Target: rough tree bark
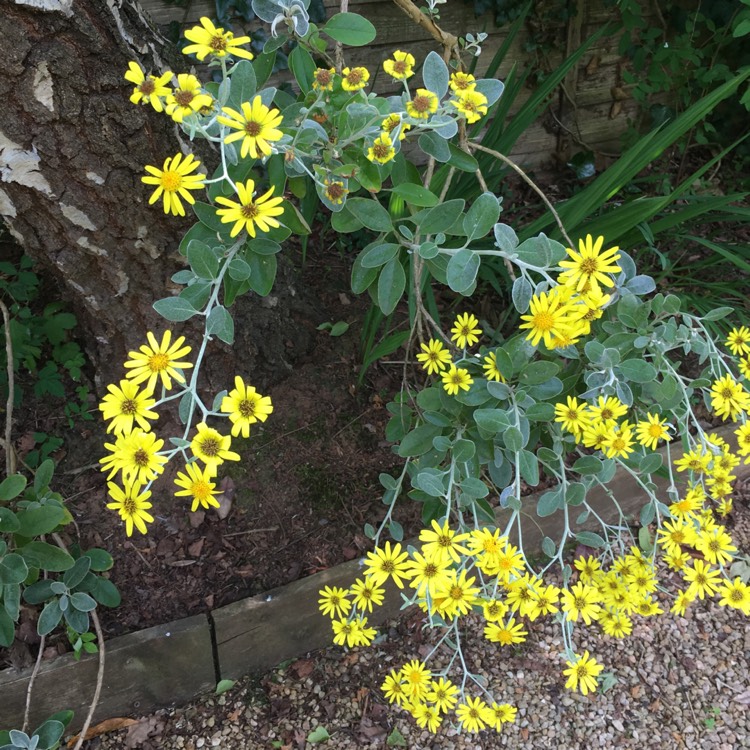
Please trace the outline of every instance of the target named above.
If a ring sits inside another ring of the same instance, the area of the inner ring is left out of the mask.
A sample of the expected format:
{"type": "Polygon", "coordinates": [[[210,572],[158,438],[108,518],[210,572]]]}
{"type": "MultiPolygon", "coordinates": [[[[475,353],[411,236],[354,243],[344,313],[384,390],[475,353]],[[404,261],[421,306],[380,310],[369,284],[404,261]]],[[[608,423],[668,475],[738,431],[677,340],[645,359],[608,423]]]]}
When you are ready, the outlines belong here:
{"type": "MultiPolygon", "coordinates": [[[[146,330],[161,330],[168,325],[153,312],[151,302],[168,294],[170,277],[180,266],[177,244],[188,224],[147,205],[149,192],[140,180],[145,164],[161,165],[164,159],[189,146],[168,117],[129,103],[130,87],[122,78],[130,60],[138,60],[147,70],[184,72],[189,60],[173,53],[133,0],[0,0],[0,36],[3,53],[0,65],[0,214],[17,240],[42,268],[61,282],[82,325],[85,346],[97,370],[100,384],[121,377],[121,364],[128,350],[144,341],[146,330]]],[[[302,331],[291,322],[290,311],[294,291],[281,274],[272,300],[242,299],[235,316],[238,339],[233,351],[212,359],[226,378],[227,368],[255,372],[256,382],[268,381],[273,372],[289,368],[287,353],[302,344],[302,331]]]]}

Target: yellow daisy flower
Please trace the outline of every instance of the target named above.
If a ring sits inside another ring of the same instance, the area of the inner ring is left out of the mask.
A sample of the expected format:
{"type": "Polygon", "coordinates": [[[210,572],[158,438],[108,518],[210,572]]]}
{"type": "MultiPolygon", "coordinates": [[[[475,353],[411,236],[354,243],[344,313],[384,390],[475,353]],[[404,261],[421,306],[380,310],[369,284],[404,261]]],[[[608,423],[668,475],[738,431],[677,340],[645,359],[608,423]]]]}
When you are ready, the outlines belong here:
{"type": "Polygon", "coordinates": [[[415,58],[410,53],[398,50],[393,53],[393,59],[388,59],[383,62],[383,67],[386,73],[396,80],[406,80],[414,74],[413,68],[415,64],[415,58]]]}
{"type": "Polygon", "coordinates": [[[365,87],[370,77],[369,71],[364,67],[357,67],[351,68],[347,67],[342,70],[342,88],[346,91],[352,92],[360,90],[365,87]]]}
{"type": "Polygon", "coordinates": [[[134,88],[130,100],[133,104],[151,104],[155,111],[160,112],[164,110],[164,101],[171,91],[167,85],[172,79],[173,74],[170,70],[158,77],[151,75],[146,76],[144,71],[136,62],[130,61],[128,70],[124,75],[125,79],[134,84],[134,88]]]}
{"type": "Polygon", "coordinates": [[[181,490],[175,492],[175,496],[187,496],[192,498],[191,512],[195,512],[200,507],[204,509],[221,506],[214,496],[220,492],[211,480],[211,476],[207,469],[203,470],[195,463],[187,463],[186,468],[186,473],[178,472],[174,482],[181,490]]]}
{"type": "Polygon", "coordinates": [[[228,435],[223,435],[213,428],[208,427],[204,421],[195,426],[197,431],[190,444],[190,448],[193,454],[206,465],[206,476],[215,477],[218,465],[227,460],[240,461],[240,455],[230,450],[232,438],[228,435]]]}
{"type": "Polygon", "coordinates": [[[333,89],[335,70],[334,68],[325,69],[323,68],[317,68],[313,74],[313,78],[312,85],[314,90],[330,91],[333,89]]]}
{"type": "Polygon", "coordinates": [[[234,37],[234,33],[215,26],[208,17],[201,17],[199,26],[195,26],[185,31],[183,36],[194,44],[185,46],[182,50],[184,54],[195,54],[198,60],[202,62],[209,54],[220,59],[228,55],[253,60],[253,54],[247,50],[241,48],[240,45],[251,43],[251,38],[246,36],[234,37]]]}
{"type": "Polygon", "coordinates": [[[482,330],[478,325],[478,320],[473,314],[466,313],[458,315],[451,330],[451,339],[460,350],[473,345],[479,341],[479,337],[483,334],[482,330]]]}
{"type": "Polygon", "coordinates": [[[259,421],[264,423],[273,411],[273,406],[270,397],[260,395],[253,386],[246,385],[240,376],[235,376],[235,388],[223,398],[220,409],[223,413],[227,413],[232,423],[231,433],[234,438],[242,434],[243,439],[249,437],[250,425],[259,421]]]}
{"type": "Polygon", "coordinates": [[[560,274],[559,279],[560,283],[572,286],[579,292],[587,287],[597,288],[600,284],[609,287],[614,287],[614,282],[609,275],[621,272],[621,268],[614,263],[621,257],[618,253],[619,248],[615,247],[602,251],[604,237],[600,236],[594,241],[591,235],[587,235],[585,239],[579,239],[579,253],[569,248],[565,249],[571,260],[561,260],[559,266],[567,270],[560,274]]]}
{"type": "Polygon", "coordinates": [[[191,346],[183,346],[186,337],[180,336],[171,344],[172,331],[168,329],[164,333],[160,344],[156,339],[153,333],[149,331],[147,335],[148,344],[140,346],[139,351],[129,351],[129,359],[123,364],[128,371],[125,376],[137,384],[147,380],[146,391],[153,391],[157,380],[161,378],[161,383],[166,390],[171,390],[173,377],[178,383],[184,383],[185,379],[181,370],[193,367],[192,363],[185,361],[177,361],[182,357],[188,354],[191,350],[191,346]]]}
{"type": "Polygon", "coordinates": [[[112,432],[116,435],[131,433],[136,423],[144,432],[152,429],[148,419],[157,419],[159,415],[149,409],[156,403],[155,399],[151,398],[152,392],[147,388],[140,390],[132,380],[120,380],[119,386],[112,384],[107,385],[108,393],[103,399],[99,406],[105,420],[112,420],[107,428],[107,432],[112,432]]]}
{"type": "Polygon", "coordinates": [[[563,670],[563,674],[569,677],[564,687],[573,690],[578,689],[584,695],[596,691],[598,684],[597,678],[604,666],[599,664],[590,656],[587,649],[582,656],[576,654],[573,660],[567,662],[568,669],[563,670]]]}
{"type": "Polygon", "coordinates": [[[418,361],[422,362],[422,367],[427,370],[428,374],[438,373],[446,368],[451,362],[451,357],[450,353],[439,340],[432,339],[426,344],[422,343],[420,347],[422,351],[416,355],[418,361]]]}
{"type": "Polygon", "coordinates": [[[256,237],[256,228],[264,233],[280,226],[280,222],[274,217],[282,215],[284,211],[281,205],[283,201],[283,197],[272,197],[274,191],[273,187],[257,198],[254,197],[255,183],[251,178],[244,183],[238,182],[236,186],[239,202],[220,196],[216,196],[216,203],[224,207],[216,211],[222,223],[235,223],[229,235],[234,239],[242,230],[246,230],[251,237],[256,237]]]}
{"type": "Polygon", "coordinates": [[[367,157],[369,161],[384,164],[388,162],[394,158],[396,153],[390,136],[382,132],[373,142],[372,146],[368,148],[367,157]]]}
{"type": "Polygon", "coordinates": [[[211,96],[203,92],[200,81],[196,76],[189,74],[177,74],[177,86],[166,97],[166,112],[175,122],[182,123],[185,117],[193,114],[205,108],[212,108],[213,100],[211,96]]]}
{"type": "Polygon", "coordinates": [[[438,103],[438,98],[436,94],[424,88],[419,88],[411,100],[406,103],[407,112],[412,118],[419,119],[427,119],[429,116],[437,111],[438,103]]]}
{"type": "Polygon", "coordinates": [[[241,158],[245,159],[248,155],[254,159],[270,156],[273,152],[270,143],[278,141],[282,138],[283,134],[278,128],[284,118],[278,109],[271,109],[264,104],[260,96],[255,96],[252,102],[242,102],[240,112],[228,107],[222,109],[223,114],[217,117],[218,122],[236,131],[224,137],[224,143],[232,143],[241,139],[241,158]]]}
{"type": "Polygon", "coordinates": [[[191,205],[195,203],[195,199],[189,191],[202,189],[204,185],[204,174],[192,174],[197,170],[201,163],[194,158],[192,154],[185,156],[178,154],[173,157],[168,157],[165,161],[162,169],[146,164],[145,169],[148,175],[141,178],[142,183],[158,186],[149,199],[149,205],[154,204],[161,196],[163,200],[163,209],[165,214],[185,216],[185,210],[181,201],[181,197],[191,205]]]}
{"type": "Polygon", "coordinates": [[[126,525],[126,533],[128,537],[132,536],[134,525],[142,535],[147,533],[146,523],[154,523],[154,517],[146,511],[153,506],[148,500],[152,494],[150,490],[141,492],[142,483],[136,481],[125,483],[124,489],[112,482],[108,483],[109,494],[113,501],[107,504],[107,508],[117,511],[126,525]]]}

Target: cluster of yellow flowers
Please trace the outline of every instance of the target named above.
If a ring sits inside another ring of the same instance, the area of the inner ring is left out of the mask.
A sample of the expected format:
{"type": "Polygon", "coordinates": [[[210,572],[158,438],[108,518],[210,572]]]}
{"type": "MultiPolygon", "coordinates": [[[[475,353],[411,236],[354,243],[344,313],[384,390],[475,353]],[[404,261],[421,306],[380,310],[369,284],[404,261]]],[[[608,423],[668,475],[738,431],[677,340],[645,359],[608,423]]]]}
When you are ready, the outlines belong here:
{"type": "MultiPolygon", "coordinates": [[[[532,571],[522,551],[496,528],[480,528],[460,532],[436,521],[420,533],[421,548],[403,550],[401,544],[388,542],[367,554],[364,577],[356,581],[350,589],[326,587],[320,591],[320,612],[331,617],[335,643],[352,647],[371,644],[377,632],[368,625],[366,615],[383,602],[385,581],[392,580],[401,590],[407,586],[415,591],[406,600],[422,608],[431,624],[457,630],[461,618],[480,616],[484,620],[484,638],[503,647],[523,643],[528,635],[527,626],[541,617],[554,616],[564,629],[578,623],[597,624],[605,634],[620,639],[632,634],[633,618],[664,614],[655,592],[664,590],[657,577],[658,554],[661,550],[668,567],[681,573],[685,588],[676,592],[670,611],[681,616],[692,601],[717,596],[720,606],[730,606],[750,616],[750,587],[737,576],[732,581],[725,569],[737,551],[725,527],[717,523],[699,481],[690,484],[684,496],[669,507],[671,519],[660,524],[655,545],[647,556],[635,545],[617,555],[581,556],[573,562],[574,575],[562,588],[544,580],[532,571]]],[[[490,726],[498,729],[516,716],[513,706],[497,703],[485,689],[479,697],[467,694],[465,678],[458,688],[447,677],[453,663],[436,675],[428,667],[426,661],[414,660],[391,672],[381,686],[387,699],[410,712],[419,725],[435,733],[446,715],[453,711],[464,729],[474,732],[490,726]]],[[[566,688],[587,694],[596,690],[602,666],[586,651],[580,655],[569,647],[564,672],[566,688]]]]}
{"type": "MultiPolygon", "coordinates": [[[[451,395],[455,395],[461,390],[469,390],[474,381],[467,367],[458,367],[452,360],[450,352],[438,339],[432,339],[426,344],[421,344],[421,352],[416,355],[423,368],[430,374],[441,374],[444,389],[451,395]]],[[[464,356],[458,360],[458,364],[473,362],[473,358],[467,357],[465,352],[466,348],[474,345],[482,334],[478,319],[471,313],[463,313],[458,315],[451,330],[451,340],[457,348],[463,350],[464,356]]],[[[505,381],[497,366],[495,351],[490,351],[484,356],[482,367],[487,380],[505,381]]]]}
{"type": "MultiPolygon", "coordinates": [[[[566,251],[572,260],[561,260],[560,265],[565,270],[558,275],[559,284],[548,291],[533,296],[530,305],[530,315],[522,315],[521,329],[531,329],[527,336],[535,346],[542,340],[549,349],[571,346],[591,331],[591,324],[601,316],[612,296],[604,293],[600,285],[611,287],[615,285],[610,275],[622,270],[614,264],[619,258],[616,247],[602,251],[605,238],[599,237],[594,241],[590,234],[584,240],[580,240],[578,253],[568,247],[566,251]]],[[[454,396],[461,390],[468,391],[474,381],[468,368],[457,366],[464,362],[471,363],[474,359],[466,356],[466,348],[474,345],[482,334],[478,319],[473,314],[465,313],[458,316],[451,331],[451,341],[465,353],[457,365],[453,363],[449,352],[440,340],[433,339],[421,344],[421,352],[417,354],[417,359],[430,375],[440,373],[445,391],[454,396]]],[[[488,351],[481,364],[487,380],[506,381],[498,369],[495,351],[488,351]]],[[[451,87],[456,80],[466,87],[472,86],[473,76],[453,73],[451,87]]],[[[586,411],[580,411],[581,418],[573,424],[582,424],[586,411]]],[[[662,428],[656,439],[667,439],[662,428]]]]}
{"type": "Polygon", "coordinates": [[[672,438],[668,430],[669,426],[658,414],[647,413],[645,420],[638,421],[635,425],[626,420],[618,422],[619,418],[627,415],[628,407],[615,396],[599,396],[594,403],[588,404],[573,396],[568,396],[566,400],[555,405],[555,422],[560,423],[564,429],[573,434],[578,442],[587,447],[602,451],[609,458],[626,458],[633,452],[636,441],[645,447],[655,450],[660,439],[669,442],[672,438]]]}
{"type": "Polygon", "coordinates": [[[581,337],[589,334],[592,322],[602,316],[603,310],[611,299],[611,295],[603,293],[602,286],[609,288],[615,286],[611,275],[622,271],[616,264],[619,257],[617,246],[603,251],[604,238],[600,236],[594,241],[590,234],[579,241],[579,253],[570,248],[565,249],[571,260],[561,260],[559,266],[565,270],[557,278],[558,284],[547,291],[532,296],[529,314],[521,316],[523,322],[519,329],[529,329],[528,338],[535,347],[541,339],[549,350],[574,345],[581,337]]]}
{"type": "MultiPolygon", "coordinates": [[[[502,619],[509,606],[499,601],[496,593],[482,598],[475,576],[467,577],[471,565],[494,578],[494,584],[482,581],[484,589],[508,584],[523,567],[523,560],[518,550],[496,531],[485,529],[459,534],[433,520],[431,528],[422,531],[420,539],[423,543],[420,550],[402,551],[401,545],[388,543],[367,555],[365,576],[354,583],[350,589],[326,587],[320,591],[319,607],[322,613],[331,617],[335,644],[351,646],[370,645],[377,631],[368,626],[365,614],[382,604],[385,592],[383,586],[389,578],[402,590],[407,582],[414,590],[413,599],[422,609],[446,622],[468,615],[475,608],[482,608],[489,622],[496,623],[502,619]]],[[[435,732],[446,714],[455,709],[456,717],[467,730],[474,731],[490,726],[500,729],[502,724],[515,719],[516,709],[507,704],[487,703],[466,693],[447,679],[447,671],[435,677],[425,664],[415,660],[392,672],[382,685],[387,699],[407,709],[421,726],[435,732]]]]}
{"type": "MultiPolygon", "coordinates": [[[[438,113],[440,102],[437,94],[425,88],[418,88],[412,95],[405,83],[409,98],[405,105],[406,112],[392,112],[381,122],[381,133],[375,137],[367,151],[367,158],[374,163],[386,164],[396,156],[394,140],[403,141],[408,130],[438,113]]],[[[447,102],[470,124],[478,121],[488,110],[488,100],[476,87],[476,79],[471,74],[453,73],[450,78],[450,87],[454,97],[447,102]]],[[[314,71],[312,87],[319,92],[333,92],[339,87],[348,93],[363,89],[371,77],[369,71],[365,67],[343,68],[341,76],[332,68],[318,68],[314,71]]],[[[392,58],[383,62],[383,69],[396,80],[405,81],[414,74],[415,58],[409,53],[397,49],[392,58]]],[[[340,191],[330,195],[326,190],[326,195],[333,203],[340,203],[340,191]]],[[[342,183],[336,182],[337,189],[342,183]]]]}
{"type": "MultiPolygon", "coordinates": [[[[728,513],[731,508],[731,482],[736,478],[731,475],[731,470],[738,465],[743,457],[745,464],[750,464],[750,423],[745,418],[743,423],[734,433],[737,437],[738,449],[736,454],[732,454],[723,441],[709,440],[711,448],[721,447],[721,455],[717,457],[714,450],[695,451],[685,456],[689,458],[683,467],[707,476],[705,483],[709,488],[713,497],[721,500],[728,513]]],[[[739,382],[729,373],[713,382],[710,396],[712,407],[716,415],[726,419],[736,420],[750,413],[750,395],[743,384],[739,382]]],[[[731,330],[725,343],[727,347],[738,359],[738,367],[742,377],[746,380],[750,380],[750,329],[742,326],[731,330]]]]}
{"type": "MultiPolygon", "coordinates": [[[[135,85],[130,100],[136,104],[149,104],[158,112],[164,112],[176,122],[181,123],[192,114],[209,115],[214,113],[215,98],[202,87],[199,79],[191,74],[174,74],[168,71],[159,76],[147,75],[137,62],[131,62],[124,78],[135,85]],[[170,89],[167,85],[176,78],[176,84],[170,89]]],[[[242,103],[239,110],[223,106],[215,119],[231,131],[223,137],[227,145],[239,141],[241,157],[262,158],[274,153],[271,144],[282,139],[283,134],[279,127],[283,119],[280,111],[266,106],[258,95],[251,101],[242,103]]],[[[162,169],[148,164],[142,182],[156,187],[149,200],[152,204],[162,197],[164,213],[185,216],[183,200],[191,205],[196,202],[191,192],[205,188],[205,175],[198,171],[202,164],[191,155],[178,154],[165,160],[162,169]]],[[[283,214],[282,197],[273,197],[272,189],[255,198],[255,182],[250,179],[236,185],[237,201],[220,195],[215,201],[223,206],[217,213],[222,222],[234,224],[231,234],[233,238],[244,228],[252,238],[256,236],[256,227],[264,232],[281,225],[275,217],[283,214]]],[[[254,55],[241,47],[252,40],[248,37],[234,37],[232,32],[217,27],[205,16],[197,26],[185,32],[185,37],[193,43],[182,49],[185,54],[195,54],[201,62],[209,55],[223,62],[227,56],[252,60],[254,55]]]]}
{"type": "MultiPolygon", "coordinates": [[[[573,573],[562,587],[535,574],[522,551],[496,528],[451,529],[447,519],[421,531],[419,550],[387,542],[366,556],[365,575],[350,589],[323,589],[319,600],[321,611],[333,617],[334,642],[352,647],[371,643],[377,631],[368,625],[364,614],[383,601],[385,581],[414,590],[405,600],[423,609],[431,625],[455,630],[457,644],[460,618],[482,617],[484,638],[503,647],[525,642],[529,624],[544,616],[553,616],[563,629],[565,687],[585,695],[596,690],[603,667],[586,649],[580,654],[573,649],[572,630],[575,625],[597,625],[605,635],[621,639],[633,633],[634,618],[663,614],[666,608],[681,617],[694,600],[717,598],[719,604],[750,616],[750,586],[731,570],[737,550],[726,527],[716,519],[731,512],[732,470],[743,461],[750,464],[750,422],[734,430],[739,445],[734,452],[722,437],[700,431],[697,438],[688,437],[688,450],[672,464],[677,473],[689,472],[686,490],[668,506],[668,517],[658,516],[655,539],[644,547],[611,549],[571,561],[573,573]],[[667,594],[665,575],[658,576],[660,561],[681,577],[682,584],[667,594]]],[[[500,727],[515,718],[515,709],[507,703],[498,704],[481,683],[466,673],[459,686],[447,678],[456,658],[435,675],[428,666],[429,657],[423,661],[414,660],[390,672],[381,686],[387,699],[408,711],[419,725],[435,733],[452,711],[463,729],[471,732],[500,727]],[[473,696],[466,691],[467,679],[483,692],[473,696]]],[[[572,396],[555,406],[555,421],[586,447],[602,451],[607,458],[627,459],[636,443],[655,451],[660,441],[671,441],[670,426],[660,414],[647,412],[644,419],[631,423],[627,420],[628,407],[615,396],[600,396],[589,404],[572,396]]],[[[416,356],[428,373],[441,373],[449,394],[468,389],[473,381],[467,369],[457,368],[441,342],[433,340],[416,356]],[[460,382],[445,377],[453,371],[459,372],[460,382]]],[[[716,380],[712,389],[712,404],[718,416],[734,418],[747,412],[748,397],[743,385],[728,376],[716,380]],[[732,393],[721,391],[731,381],[732,393]]],[[[482,332],[474,315],[461,314],[451,330],[451,340],[460,350],[477,343],[482,332]]],[[[750,358],[750,329],[733,329],[726,344],[738,355],[750,358]]],[[[485,356],[484,366],[487,379],[501,380],[495,357],[485,356]]]]}
{"type": "MultiPolygon", "coordinates": [[[[260,95],[234,109],[226,106],[217,111],[214,96],[204,88],[196,75],[166,72],[158,76],[148,75],[137,62],[131,62],[124,78],[134,85],[130,99],[134,104],[150,105],[158,112],[164,112],[179,124],[194,115],[216,115],[216,120],[231,132],[222,136],[225,145],[239,142],[241,158],[265,158],[281,150],[290,161],[295,160],[294,148],[278,144],[284,137],[281,127],[284,118],[279,110],[264,104],[260,95]]],[[[191,205],[196,203],[191,191],[203,189],[207,183],[199,162],[191,155],[167,157],[161,168],[147,164],[143,183],[156,186],[148,202],[153,204],[162,197],[164,213],[185,216],[184,201],[191,205]]],[[[226,208],[216,211],[223,223],[233,223],[232,238],[244,229],[254,238],[256,227],[264,232],[280,225],[276,217],[283,214],[282,197],[273,197],[273,189],[256,197],[254,180],[234,185],[239,201],[220,196],[215,201],[226,208]]],[[[367,159],[385,165],[397,155],[394,140],[402,141],[413,124],[424,124],[439,111],[439,97],[433,92],[421,87],[411,94],[405,84],[408,97],[404,112],[391,113],[382,121],[380,133],[366,147],[367,159]]],[[[209,56],[225,65],[227,56],[252,60],[254,55],[242,47],[251,41],[249,37],[237,37],[203,17],[199,25],[185,32],[187,39],[193,43],[183,49],[184,54],[195,54],[201,62],[209,56]]],[[[364,66],[344,67],[339,74],[334,68],[316,68],[312,76],[312,87],[319,99],[312,107],[312,118],[320,124],[328,121],[328,115],[316,106],[325,104],[327,94],[338,90],[353,93],[363,90],[370,80],[370,73],[364,66]]],[[[453,73],[449,81],[453,97],[447,102],[445,113],[453,112],[471,124],[477,121],[488,112],[488,98],[475,88],[477,83],[471,74],[453,73]]],[[[392,59],[384,61],[384,70],[395,79],[405,81],[413,75],[415,62],[413,55],[397,49],[392,59]]],[[[321,188],[330,203],[341,204],[349,190],[341,180],[324,178],[321,188]]]]}
{"type": "MultiPolygon", "coordinates": [[[[154,395],[156,386],[160,381],[164,392],[171,390],[174,382],[185,385],[183,370],[194,367],[191,362],[180,360],[191,352],[191,346],[183,346],[185,339],[181,336],[172,343],[172,331],[166,330],[160,343],[151,331],[147,335],[148,343],[129,353],[129,359],[125,362],[126,378],[117,385],[111,384],[99,407],[105,420],[109,422],[107,430],[116,436],[115,443],[105,443],[108,454],[100,461],[109,481],[119,473],[122,485],[108,481],[109,494],[113,501],[106,506],[117,511],[126,525],[126,534],[131,537],[134,527],[144,534],[154,519],[148,511],[152,506],[150,485],[162,473],[167,462],[176,451],[163,451],[164,441],[151,432],[151,422],[159,417],[152,409],[175,397],[170,396],[157,403],[154,395]]],[[[219,492],[214,481],[219,465],[226,460],[239,460],[240,455],[230,450],[232,438],[200,422],[189,445],[194,458],[185,465],[185,472],[178,472],[175,483],[180,489],[175,496],[189,496],[192,500],[191,510],[220,505],[214,497],[219,492]]],[[[234,389],[222,399],[220,409],[232,422],[232,436],[248,437],[251,424],[265,421],[273,409],[270,397],[263,396],[237,376],[234,389]]]]}
{"type": "MultiPolygon", "coordinates": [[[[208,112],[213,105],[213,97],[203,90],[199,81],[195,76],[188,74],[177,74],[177,84],[170,90],[167,85],[174,80],[175,76],[170,70],[159,76],[147,75],[136,62],[131,62],[124,78],[135,85],[130,100],[133,104],[149,104],[158,112],[164,111],[179,124],[186,116],[204,110],[208,112]]],[[[220,60],[230,55],[238,58],[253,59],[253,54],[242,47],[251,41],[250,37],[235,37],[233,33],[216,26],[206,16],[200,19],[200,25],[186,31],[185,38],[194,43],[183,48],[183,54],[195,54],[199,61],[203,62],[208,54],[220,60]]]]}

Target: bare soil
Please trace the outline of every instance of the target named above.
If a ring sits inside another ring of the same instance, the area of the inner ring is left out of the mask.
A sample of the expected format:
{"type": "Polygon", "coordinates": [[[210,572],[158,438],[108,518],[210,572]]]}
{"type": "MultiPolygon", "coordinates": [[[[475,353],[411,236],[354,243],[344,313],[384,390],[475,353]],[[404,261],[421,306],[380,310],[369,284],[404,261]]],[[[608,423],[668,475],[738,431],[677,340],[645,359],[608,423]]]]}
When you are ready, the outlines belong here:
{"type": "MultiPolygon", "coordinates": [[[[60,417],[61,403],[26,400],[15,416],[16,445],[22,460],[34,443],[30,436],[36,431],[60,434],[66,441],[54,457],[58,461],[57,488],[65,496],[76,523],[63,534],[67,543],[107,549],[116,560],[110,577],[123,595],[120,608],[100,612],[106,636],[115,636],[203,612],[273,588],[362,555],[370,542],[361,534],[365,522],[374,523],[385,514],[378,473],[397,469],[399,461],[383,438],[388,415],[384,405],[399,385],[402,367],[378,365],[367,372],[363,385],[358,385],[361,327],[370,299],[353,297],[348,287],[351,258],[330,246],[322,259],[298,264],[296,286],[310,289],[316,304],[300,306],[296,322],[312,339],[312,347],[296,359],[294,371],[262,391],[273,399],[274,414],[246,440],[234,440],[232,448],[241,454],[242,462],[225,462],[218,477],[229,512],[223,519],[214,511],[191,513],[185,499],[173,497],[173,478],[180,467],[171,465],[152,488],[155,522],[144,537],[136,531],[130,539],[116,514],[107,509],[106,478],[97,468],[107,436],[93,396],[91,402],[92,421],[79,421],[70,430],[60,417]],[[349,321],[349,330],[338,338],[316,328],[321,322],[349,321]]],[[[17,667],[30,663],[38,641],[30,609],[22,638],[9,658],[17,667]]],[[[409,534],[416,528],[419,508],[405,503],[399,518],[409,534]]],[[[48,647],[48,657],[68,648],[64,635],[48,647]]],[[[159,435],[179,434],[168,430],[169,415],[160,416],[159,435]]],[[[233,373],[228,375],[226,387],[232,387],[233,373]]]]}

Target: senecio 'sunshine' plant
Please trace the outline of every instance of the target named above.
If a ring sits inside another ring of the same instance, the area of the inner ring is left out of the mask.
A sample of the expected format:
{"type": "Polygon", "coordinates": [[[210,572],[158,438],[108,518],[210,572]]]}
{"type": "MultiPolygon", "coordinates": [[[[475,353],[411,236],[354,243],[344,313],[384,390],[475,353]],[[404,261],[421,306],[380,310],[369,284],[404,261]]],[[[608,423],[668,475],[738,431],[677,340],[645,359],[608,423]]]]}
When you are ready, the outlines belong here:
{"type": "MultiPolygon", "coordinates": [[[[434,674],[424,659],[411,661],[385,678],[384,694],[433,732],[451,711],[468,732],[501,725],[515,718],[515,707],[495,700],[482,677],[467,670],[462,625],[481,616],[486,638],[502,647],[522,642],[535,619],[552,616],[561,628],[566,687],[586,694],[597,689],[603,665],[575,648],[574,627],[580,620],[618,638],[630,634],[634,618],[660,614],[667,594],[666,565],[685,581],[670,610],[681,615],[694,599],[719,595],[721,604],[750,614],[750,590],[739,574],[747,571],[719,517],[731,512],[732,469],[750,456],[750,396],[703,326],[731,312],[725,307],[702,319],[681,310],[677,296],[657,294],[651,278],[637,274],[632,259],[600,238],[581,238],[577,251],[541,235],[520,244],[512,227],[500,222],[501,201],[487,190],[470,206],[450,193],[450,176],[438,194],[430,189],[433,160],[480,175],[465,128],[487,116],[504,89],[498,80],[477,80],[432,52],[422,62],[422,85],[410,86],[417,62],[409,52],[396,51],[382,68],[404,91],[388,98],[366,91],[370,70],[334,64],[321,33],[348,45],[366,45],[376,36],[371,23],[353,13],[336,14],[321,30],[309,23],[304,1],[254,0],[255,13],[272,25],[273,36],[257,60],[242,47],[250,40],[216,27],[207,19],[187,33],[187,51],[220,70],[221,81],[203,84],[192,74],[152,76],[133,63],[125,77],[135,85],[131,99],[175,120],[191,138],[202,137],[218,148],[220,162],[210,178],[192,154],[169,156],[161,168],[148,166],[142,182],[156,187],[149,202],[162,200],[165,213],[184,216],[187,202],[199,219],[179,245],[190,267],[172,277],[184,290],[154,305],[170,322],[205,316],[205,338],[194,364],[182,359],[190,350],[168,332],[130,355],[128,377],[111,388],[101,407],[117,438],[103,464],[113,474],[121,470],[125,487],[110,482],[111,498],[128,526],[146,532],[149,487],[172,455],[183,453],[188,464],[176,481],[197,507],[211,505],[219,464],[237,458],[227,437],[207,425],[207,419],[230,415],[233,436],[268,417],[272,404],[238,377],[233,391],[206,407],[196,392],[198,369],[209,337],[233,341],[232,302],[246,291],[269,294],[276,274],[276,254],[289,234],[310,232],[299,210],[285,197],[287,188],[307,206],[315,195],[330,210],[336,232],[369,229],[378,236],[360,252],[352,268],[352,288],[367,293],[389,315],[408,289],[413,324],[435,328],[416,358],[434,381],[393,401],[387,435],[406,462],[399,477],[381,474],[387,513],[379,529],[365,529],[376,544],[352,588],[327,587],[320,592],[320,610],[331,617],[335,642],[350,647],[371,643],[376,634],[366,618],[383,600],[386,580],[403,590],[404,605],[421,606],[430,626],[444,630],[436,646],[453,650],[447,667],[434,674]],[[448,338],[421,302],[434,280],[467,297],[474,292],[483,256],[504,260],[515,278],[511,297],[522,319],[517,335],[479,346],[483,332],[470,312],[459,315],[448,338]],[[538,498],[536,515],[561,514],[561,534],[542,542],[547,562],[535,567],[523,547],[521,516],[528,513],[521,486],[537,487],[542,473],[556,483],[538,498]],[[607,487],[618,469],[629,473],[646,495],[637,547],[626,514],[607,487]],[[391,514],[407,482],[424,509],[420,548],[401,549],[403,531],[391,514]],[[178,398],[185,432],[167,452],[149,429],[156,406],[178,398]],[[288,58],[300,92],[296,98],[267,84],[278,48],[289,39],[296,43],[288,58]],[[742,421],[736,451],[698,420],[694,406],[702,399],[718,417],[742,421]],[[405,154],[406,143],[431,159],[424,177],[405,154]],[[692,352],[704,370],[696,379],[681,371],[680,360],[692,352]],[[608,514],[590,496],[597,487],[604,490],[615,509],[608,514]],[[681,459],[671,459],[670,442],[679,435],[686,450],[681,459]],[[570,560],[571,542],[589,547],[592,553],[570,560]],[[688,476],[687,489],[678,492],[675,475],[688,476]],[[656,476],[669,480],[665,495],[657,490],[656,476]],[[504,528],[497,527],[496,510],[506,509],[504,528]],[[158,402],[152,394],[159,379],[165,390],[158,402]],[[195,200],[197,190],[207,191],[208,203],[195,200]],[[202,419],[189,441],[196,410],[202,419]],[[395,542],[379,543],[386,529],[395,542]],[[188,384],[181,370],[193,366],[188,384]],[[180,388],[166,396],[174,378],[180,388]],[[389,211],[379,199],[389,193],[389,211]]],[[[728,342],[744,378],[750,377],[750,330],[734,329],[728,342]]]]}

